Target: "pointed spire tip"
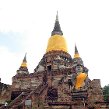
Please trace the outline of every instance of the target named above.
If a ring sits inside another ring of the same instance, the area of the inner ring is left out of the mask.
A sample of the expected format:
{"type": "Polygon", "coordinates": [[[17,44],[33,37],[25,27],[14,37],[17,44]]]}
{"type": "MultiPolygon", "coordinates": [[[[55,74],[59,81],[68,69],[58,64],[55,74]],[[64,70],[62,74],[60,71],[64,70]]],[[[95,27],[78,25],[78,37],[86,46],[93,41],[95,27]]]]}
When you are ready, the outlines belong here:
{"type": "Polygon", "coordinates": [[[75,54],[79,53],[78,52],[78,50],[75,42],[75,54]]]}
{"type": "Polygon", "coordinates": [[[58,12],[57,10],[56,21],[58,21],[58,12]]]}
{"type": "Polygon", "coordinates": [[[58,11],[57,11],[55,23],[54,28],[51,34],[52,35],[57,35],[55,34],[59,35],[63,35],[63,31],[62,33],[61,29],[58,18],[58,11]]]}
{"type": "Polygon", "coordinates": [[[27,62],[26,58],[27,52],[26,52],[24,57],[23,62],[27,62]]]}

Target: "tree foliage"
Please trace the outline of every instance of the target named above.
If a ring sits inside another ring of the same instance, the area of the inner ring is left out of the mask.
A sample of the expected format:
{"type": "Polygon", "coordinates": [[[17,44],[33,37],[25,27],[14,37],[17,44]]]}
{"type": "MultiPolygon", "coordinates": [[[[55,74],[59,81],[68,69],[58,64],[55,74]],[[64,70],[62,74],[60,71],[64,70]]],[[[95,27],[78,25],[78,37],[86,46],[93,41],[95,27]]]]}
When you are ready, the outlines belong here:
{"type": "Polygon", "coordinates": [[[107,101],[109,101],[109,84],[105,86],[104,85],[103,90],[104,100],[107,101]]]}

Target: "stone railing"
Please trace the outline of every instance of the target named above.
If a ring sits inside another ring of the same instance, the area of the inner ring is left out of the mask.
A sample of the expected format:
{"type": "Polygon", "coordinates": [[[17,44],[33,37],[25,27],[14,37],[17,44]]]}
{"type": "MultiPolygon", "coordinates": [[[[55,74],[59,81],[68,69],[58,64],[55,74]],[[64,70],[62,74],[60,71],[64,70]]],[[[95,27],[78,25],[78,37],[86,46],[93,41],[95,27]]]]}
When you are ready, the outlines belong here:
{"type": "Polygon", "coordinates": [[[18,108],[16,107],[23,105],[27,99],[31,97],[33,95],[31,94],[37,93],[39,96],[46,87],[47,89],[47,84],[45,85],[42,84],[40,85],[34,90],[29,93],[28,96],[26,96],[22,102],[17,105],[14,106],[14,108],[18,108]]]}

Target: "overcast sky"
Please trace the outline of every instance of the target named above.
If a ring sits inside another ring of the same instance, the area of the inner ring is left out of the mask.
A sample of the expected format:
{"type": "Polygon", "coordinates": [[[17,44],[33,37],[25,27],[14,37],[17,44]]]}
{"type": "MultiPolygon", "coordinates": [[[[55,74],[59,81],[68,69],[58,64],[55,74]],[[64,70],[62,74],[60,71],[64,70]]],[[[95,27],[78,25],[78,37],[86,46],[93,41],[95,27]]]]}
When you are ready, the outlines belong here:
{"type": "Polygon", "coordinates": [[[42,57],[46,50],[47,45],[49,37],[51,36],[51,32],[53,29],[57,11],[58,9],[59,17],[59,21],[65,38],[67,42],[69,54],[73,57],[74,55],[74,46],[76,42],[76,44],[81,57],[83,60],[85,65],[89,70],[89,78],[94,79],[101,79],[101,82],[102,86],[109,84],[109,70],[108,72],[109,66],[109,12],[109,0],[0,0],[0,75],[2,82],[9,84],[11,84],[11,78],[16,74],[16,70],[18,70],[25,54],[26,51],[27,53],[28,68],[31,74],[35,68],[42,57]]]}

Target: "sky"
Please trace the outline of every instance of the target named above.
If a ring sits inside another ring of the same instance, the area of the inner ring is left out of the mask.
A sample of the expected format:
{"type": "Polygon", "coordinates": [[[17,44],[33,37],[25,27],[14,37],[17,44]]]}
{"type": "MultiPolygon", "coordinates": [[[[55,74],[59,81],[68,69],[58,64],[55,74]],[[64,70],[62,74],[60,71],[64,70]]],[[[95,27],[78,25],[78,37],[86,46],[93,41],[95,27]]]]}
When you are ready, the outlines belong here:
{"type": "Polygon", "coordinates": [[[76,42],[79,53],[84,62],[84,64],[89,70],[89,77],[92,81],[92,79],[100,79],[102,87],[109,84],[108,73],[109,63],[109,0],[0,0],[0,74],[1,82],[8,84],[12,84],[12,78],[16,73],[20,66],[24,56],[27,51],[27,61],[29,72],[32,73],[42,57],[46,51],[48,40],[50,38],[54,25],[57,10],[58,10],[59,18],[60,25],[67,43],[69,53],[73,58],[74,54],[74,47],[76,42]]]}

